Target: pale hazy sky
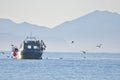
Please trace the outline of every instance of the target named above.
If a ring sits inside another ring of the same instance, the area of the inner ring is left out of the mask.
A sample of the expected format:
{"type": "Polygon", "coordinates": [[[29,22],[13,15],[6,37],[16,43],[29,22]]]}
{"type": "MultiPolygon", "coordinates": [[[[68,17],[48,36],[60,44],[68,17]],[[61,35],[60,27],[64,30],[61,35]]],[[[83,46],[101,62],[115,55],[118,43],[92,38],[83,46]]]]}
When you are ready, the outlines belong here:
{"type": "Polygon", "coordinates": [[[0,0],[0,18],[7,18],[12,20],[18,23],[26,21],[27,22],[34,24],[50,27],[50,28],[60,24],[63,22],[71,20],[77,18],[95,10],[108,10],[108,11],[120,13],[120,0],[0,0]]]}

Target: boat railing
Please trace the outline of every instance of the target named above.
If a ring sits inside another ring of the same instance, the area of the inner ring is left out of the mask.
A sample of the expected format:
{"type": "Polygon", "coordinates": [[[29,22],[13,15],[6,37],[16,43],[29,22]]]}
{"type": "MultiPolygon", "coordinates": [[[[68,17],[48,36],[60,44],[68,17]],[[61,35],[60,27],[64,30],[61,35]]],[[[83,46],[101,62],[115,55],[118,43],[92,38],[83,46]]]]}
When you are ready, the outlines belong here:
{"type": "Polygon", "coordinates": [[[35,38],[37,37],[31,37],[33,36],[28,37],[28,35],[24,41],[26,42],[29,41],[39,41],[35,38]]]}

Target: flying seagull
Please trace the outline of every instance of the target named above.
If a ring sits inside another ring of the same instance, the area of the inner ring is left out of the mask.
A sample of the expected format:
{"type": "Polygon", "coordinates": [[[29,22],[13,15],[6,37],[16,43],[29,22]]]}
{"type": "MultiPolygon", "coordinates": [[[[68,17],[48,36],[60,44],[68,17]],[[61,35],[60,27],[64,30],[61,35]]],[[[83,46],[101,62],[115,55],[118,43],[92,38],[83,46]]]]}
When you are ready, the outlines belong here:
{"type": "Polygon", "coordinates": [[[85,54],[86,52],[87,51],[83,51],[81,52],[85,54]]]}
{"type": "Polygon", "coordinates": [[[88,50],[84,50],[82,51],[81,51],[83,55],[83,58],[86,58],[86,54],[88,50]]]}
{"type": "Polygon", "coordinates": [[[71,41],[71,43],[74,43],[74,41],[71,41]]]}
{"type": "Polygon", "coordinates": [[[89,50],[84,50],[81,52],[85,54],[86,53],[88,52],[85,52],[89,50]]]}
{"type": "Polygon", "coordinates": [[[4,52],[0,52],[2,54],[6,54],[4,52]]]}
{"type": "Polygon", "coordinates": [[[100,47],[104,44],[100,44],[95,47],[102,48],[100,47]]]}

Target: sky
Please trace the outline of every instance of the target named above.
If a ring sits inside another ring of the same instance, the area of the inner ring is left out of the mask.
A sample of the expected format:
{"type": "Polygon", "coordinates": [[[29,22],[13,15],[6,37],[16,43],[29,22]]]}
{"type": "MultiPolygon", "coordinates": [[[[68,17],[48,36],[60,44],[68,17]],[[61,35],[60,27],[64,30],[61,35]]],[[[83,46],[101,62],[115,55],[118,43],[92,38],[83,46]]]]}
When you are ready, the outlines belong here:
{"type": "Polygon", "coordinates": [[[113,12],[120,13],[120,0],[0,0],[0,18],[3,18],[10,19],[17,23],[26,22],[30,22],[28,23],[35,24],[41,26],[45,26],[51,28],[52,28],[66,21],[69,21],[85,15],[96,10],[100,10],[103,11],[105,10],[113,12]]]}

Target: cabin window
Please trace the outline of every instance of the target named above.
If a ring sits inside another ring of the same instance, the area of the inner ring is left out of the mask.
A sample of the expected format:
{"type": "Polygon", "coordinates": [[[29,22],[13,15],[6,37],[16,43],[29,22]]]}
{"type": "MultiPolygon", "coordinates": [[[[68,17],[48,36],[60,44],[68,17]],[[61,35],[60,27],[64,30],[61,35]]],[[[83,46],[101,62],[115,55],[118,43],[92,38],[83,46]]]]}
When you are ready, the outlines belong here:
{"type": "Polygon", "coordinates": [[[26,46],[29,48],[27,49],[31,49],[32,48],[31,45],[26,46]]]}
{"type": "Polygon", "coordinates": [[[34,49],[39,49],[38,46],[33,46],[34,49]]]}

